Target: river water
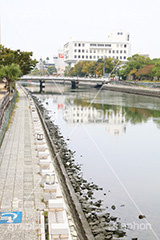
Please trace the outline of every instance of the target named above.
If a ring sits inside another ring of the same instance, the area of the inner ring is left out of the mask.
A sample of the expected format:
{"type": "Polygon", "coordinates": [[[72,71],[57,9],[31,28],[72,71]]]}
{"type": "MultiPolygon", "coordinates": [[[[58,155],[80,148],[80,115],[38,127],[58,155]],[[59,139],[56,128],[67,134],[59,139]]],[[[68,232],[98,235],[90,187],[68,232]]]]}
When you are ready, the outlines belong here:
{"type": "MultiPolygon", "coordinates": [[[[134,238],[140,240],[160,240],[160,147],[160,99],[156,98],[108,91],[104,90],[81,88],[71,91],[70,86],[56,85],[54,86],[46,86],[46,94],[42,95],[37,95],[43,102],[45,107],[49,110],[53,120],[59,127],[70,148],[74,151],[76,151],[75,156],[76,162],[82,164],[82,169],[84,178],[93,182],[104,189],[96,193],[96,198],[104,200],[104,205],[111,214],[118,217],[123,227],[128,225],[127,235],[124,239],[128,240],[134,238]],[[144,215],[147,217],[139,220],[139,215],[144,215]],[[115,204],[115,211],[110,207],[115,204]]],[[[35,87],[30,87],[31,91],[35,92],[39,89],[35,87]]]]}

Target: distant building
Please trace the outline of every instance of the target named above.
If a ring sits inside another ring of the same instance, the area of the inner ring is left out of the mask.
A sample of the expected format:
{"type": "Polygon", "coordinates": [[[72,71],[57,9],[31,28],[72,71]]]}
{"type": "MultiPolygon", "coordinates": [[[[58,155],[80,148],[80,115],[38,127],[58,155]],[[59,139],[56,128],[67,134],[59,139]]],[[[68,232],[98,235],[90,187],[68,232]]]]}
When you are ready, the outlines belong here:
{"type": "Polygon", "coordinates": [[[46,70],[50,67],[55,67],[55,63],[49,63],[41,59],[40,59],[36,66],[39,70],[42,70],[40,71],[46,70]]]}
{"type": "Polygon", "coordinates": [[[44,63],[43,66],[43,67],[46,71],[49,67],[55,67],[55,64],[53,63],[44,63]]]}
{"type": "Polygon", "coordinates": [[[98,59],[105,58],[109,58],[118,59],[124,63],[126,62],[128,57],[131,56],[130,34],[123,31],[117,31],[109,34],[108,38],[108,42],[85,41],[77,41],[71,40],[64,45],[64,62],[68,64],[69,65],[74,66],[78,61],[82,61],[86,60],[91,61],[97,61],[98,59]]]}
{"type": "Polygon", "coordinates": [[[146,58],[149,57],[149,54],[142,53],[138,53],[138,55],[146,57],[146,58]]]}
{"type": "Polygon", "coordinates": [[[53,57],[53,64],[54,62],[56,69],[58,65],[58,57],[59,56],[55,55],[53,57]]]}
{"type": "Polygon", "coordinates": [[[66,63],[64,61],[64,54],[62,50],[59,50],[58,54],[57,63],[57,74],[63,76],[64,74],[66,63]]]}

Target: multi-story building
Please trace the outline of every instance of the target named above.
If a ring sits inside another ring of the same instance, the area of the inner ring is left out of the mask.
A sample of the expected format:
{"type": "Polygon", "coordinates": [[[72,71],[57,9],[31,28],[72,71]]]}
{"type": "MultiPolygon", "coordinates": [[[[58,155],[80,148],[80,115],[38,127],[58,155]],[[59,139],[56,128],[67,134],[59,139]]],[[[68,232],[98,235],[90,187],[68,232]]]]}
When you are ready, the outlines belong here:
{"type": "Polygon", "coordinates": [[[127,61],[127,58],[131,55],[130,34],[123,31],[119,31],[117,32],[113,32],[109,34],[108,38],[108,42],[78,41],[71,41],[67,42],[64,46],[64,61],[69,65],[73,66],[79,61],[89,60],[90,61],[97,61],[98,59],[105,58],[109,58],[118,59],[123,62],[122,63],[127,61]]]}

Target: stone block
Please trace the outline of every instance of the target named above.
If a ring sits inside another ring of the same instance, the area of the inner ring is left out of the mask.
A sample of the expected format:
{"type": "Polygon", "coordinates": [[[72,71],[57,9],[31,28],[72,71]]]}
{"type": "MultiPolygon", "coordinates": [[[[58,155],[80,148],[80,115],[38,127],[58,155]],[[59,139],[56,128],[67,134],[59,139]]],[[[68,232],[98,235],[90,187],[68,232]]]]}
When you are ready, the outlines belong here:
{"type": "Polygon", "coordinates": [[[52,210],[63,211],[64,207],[64,200],[61,198],[57,199],[49,199],[48,204],[49,210],[52,210]]]}

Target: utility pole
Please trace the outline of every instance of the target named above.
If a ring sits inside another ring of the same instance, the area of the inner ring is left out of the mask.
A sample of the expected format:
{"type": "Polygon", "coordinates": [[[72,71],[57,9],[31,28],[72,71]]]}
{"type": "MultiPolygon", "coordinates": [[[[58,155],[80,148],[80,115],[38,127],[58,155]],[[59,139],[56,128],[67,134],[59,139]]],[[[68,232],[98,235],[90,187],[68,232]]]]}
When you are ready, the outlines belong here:
{"type": "Polygon", "coordinates": [[[104,54],[104,60],[103,71],[103,75],[105,78],[105,56],[104,54]]]}

